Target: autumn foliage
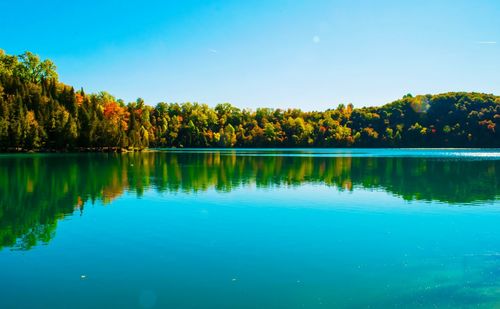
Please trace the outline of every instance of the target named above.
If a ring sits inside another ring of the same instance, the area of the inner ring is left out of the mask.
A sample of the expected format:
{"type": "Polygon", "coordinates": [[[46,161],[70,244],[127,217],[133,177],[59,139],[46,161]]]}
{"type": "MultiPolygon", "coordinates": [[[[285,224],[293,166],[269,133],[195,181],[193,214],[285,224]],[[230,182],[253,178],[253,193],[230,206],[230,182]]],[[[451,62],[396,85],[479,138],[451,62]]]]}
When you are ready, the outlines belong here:
{"type": "Polygon", "coordinates": [[[383,106],[356,108],[351,104],[341,104],[325,111],[302,111],[298,109],[281,109],[259,108],[254,110],[237,108],[228,103],[217,104],[214,108],[198,103],[159,103],[155,106],[147,105],[141,98],[127,104],[107,93],[87,94],[81,89],[76,91],[71,87],[58,81],[54,63],[48,60],[41,61],[35,54],[28,53],[18,56],[7,55],[0,50],[0,151],[11,150],[142,149],[148,147],[500,147],[500,138],[497,127],[500,121],[500,97],[490,94],[456,92],[433,95],[405,96],[401,99],[383,106]]]}

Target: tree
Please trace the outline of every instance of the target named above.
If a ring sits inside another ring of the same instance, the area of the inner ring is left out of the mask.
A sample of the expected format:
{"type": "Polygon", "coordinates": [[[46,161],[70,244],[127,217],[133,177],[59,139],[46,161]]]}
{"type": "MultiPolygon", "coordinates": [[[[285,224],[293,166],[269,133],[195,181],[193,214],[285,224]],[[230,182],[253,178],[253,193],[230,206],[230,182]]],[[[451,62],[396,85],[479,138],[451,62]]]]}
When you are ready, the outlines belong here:
{"type": "Polygon", "coordinates": [[[81,148],[102,149],[161,147],[382,147],[500,147],[499,127],[500,123],[500,97],[488,94],[456,92],[433,95],[406,95],[400,99],[383,106],[356,108],[351,104],[339,104],[337,108],[320,111],[305,112],[299,109],[283,109],[258,108],[254,111],[235,107],[228,103],[217,104],[214,108],[198,103],[159,103],[153,107],[140,98],[128,104],[106,92],[88,94],[58,81],[55,64],[29,52],[16,56],[11,56],[0,50],[0,150],[75,149],[81,148]]]}
{"type": "Polygon", "coordinates": [[[18,57],[20,61],[16,68],[16,74],[22,79],[35,83],[39,83],[43,80],[50,79],[57,79],[56,67],[54,63],[50,60],[41,61],[39,56],[38,56],[28,51],[23,54],[19,55],[18,57]]]}

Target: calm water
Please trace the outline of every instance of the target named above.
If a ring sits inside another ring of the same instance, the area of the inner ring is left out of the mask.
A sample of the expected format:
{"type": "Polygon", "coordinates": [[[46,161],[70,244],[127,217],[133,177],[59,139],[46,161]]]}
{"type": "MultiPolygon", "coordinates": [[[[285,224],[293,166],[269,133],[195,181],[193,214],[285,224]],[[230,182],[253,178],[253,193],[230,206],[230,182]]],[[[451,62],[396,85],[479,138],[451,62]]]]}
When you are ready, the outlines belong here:
{"type": "Polygon", "coordinates": [[[483,307],[500,307],[500,150],[313,150],[180,150],[133,154],[106,154],[0,155],[0,308],[288,308],[483,307]]]}

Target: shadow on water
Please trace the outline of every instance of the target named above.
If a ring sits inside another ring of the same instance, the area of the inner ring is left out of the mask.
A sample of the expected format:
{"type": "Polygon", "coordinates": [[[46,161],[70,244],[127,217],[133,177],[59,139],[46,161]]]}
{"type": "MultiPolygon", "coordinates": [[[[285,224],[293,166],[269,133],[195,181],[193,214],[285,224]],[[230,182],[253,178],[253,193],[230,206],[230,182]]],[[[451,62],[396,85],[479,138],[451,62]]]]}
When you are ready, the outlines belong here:
{"type": "Polygon", "coordinates": [[[358,188],[382,190],[406,200],[436,201],[454,205],[471,204],[495,201],[500,192],[499,183],[500,160],[449,159],[440,157],[382,156],[348,156],[296,155],[280,151],[267,156],[258,151],[237,152],[233,151],[167,151],[157,152],[121,154],[98,154],[6,155],[0,157],[0,246],[27,250],[40,242],[46,243],[53,237],[57,221],[67,215],[77,212],[83,213],[85,203],[99,201],[106,204],[126,192],[133,192],[139,197],[148,190],[159,192],[179,192],[194,194],[213,189],[224,193],[243,186],[254,185],[258,188],[269,188],[297,186],[307,183],[333,187],[341,191],[354,191],[358,188]]]}

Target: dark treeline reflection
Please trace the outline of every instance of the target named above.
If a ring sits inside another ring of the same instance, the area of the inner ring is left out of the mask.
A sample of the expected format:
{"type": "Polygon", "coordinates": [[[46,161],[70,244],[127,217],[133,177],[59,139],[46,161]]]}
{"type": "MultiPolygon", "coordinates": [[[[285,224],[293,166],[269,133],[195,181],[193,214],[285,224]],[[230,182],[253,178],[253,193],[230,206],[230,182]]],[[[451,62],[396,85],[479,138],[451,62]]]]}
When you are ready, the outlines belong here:
{"type": "Polygon", "coordinates": [[[161,192],[178,192],[195,193],[213,188],[226,193],[238,187],[253,184],[260,187],[298,186],[305,183],[323,184],[341,190],[349,191],[359,188],[383,190],[407,200],[439,201],[452,204],[494,201],[499,192],[499,182],[500,160],[453,160],[436,158],[382,157],[324,157],[284,155],[277,154],[264,156],[257,154],[230,151],[225,152],[189,153],[159,152],[116,154],[13,155],[0,157],[0,247],[13,247],[19,249],[28,249],[40,242],[48,242],[53,236],[57,221],[67,215],[76,212],[84,213],[84,206],[97,200],[106,204],[126,191],[133,191],[140,197],[146,189],[152,189],[161,192]]]}

